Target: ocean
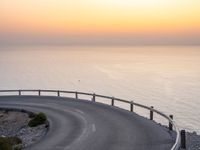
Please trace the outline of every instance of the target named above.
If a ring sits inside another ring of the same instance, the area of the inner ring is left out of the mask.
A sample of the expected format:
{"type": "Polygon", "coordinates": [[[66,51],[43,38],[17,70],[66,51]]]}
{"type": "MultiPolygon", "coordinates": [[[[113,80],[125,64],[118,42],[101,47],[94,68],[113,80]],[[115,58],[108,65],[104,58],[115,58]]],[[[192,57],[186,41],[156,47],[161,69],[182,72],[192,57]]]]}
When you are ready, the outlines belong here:
{"type": "MultiPolygon", "coordinates": [[[[92,46],[45,46],[13,46],[11,47],[0,47],[0,89],[51,89],[79,91],[102,94],[108,96],[112,96],[129,100],[149,106],[153,106],[157,109],[167,114],[173,114],[176,121],[179,127],[191,131],[196,131],[200,133],[200,47],[196,46],[156,46],[126,47],[102,46],[98,47],[92,46]]],[[[149,113],[135,107],[136,112],[147,117],[149,113]]],[[[118,103],[117,105],[128,109],[128,106],[118,103]]],[[[157,115],[156,119],[162,123],[162,120],[157,115]]],[[[163,122],[164,125],[168,122],[163,122]]]]}

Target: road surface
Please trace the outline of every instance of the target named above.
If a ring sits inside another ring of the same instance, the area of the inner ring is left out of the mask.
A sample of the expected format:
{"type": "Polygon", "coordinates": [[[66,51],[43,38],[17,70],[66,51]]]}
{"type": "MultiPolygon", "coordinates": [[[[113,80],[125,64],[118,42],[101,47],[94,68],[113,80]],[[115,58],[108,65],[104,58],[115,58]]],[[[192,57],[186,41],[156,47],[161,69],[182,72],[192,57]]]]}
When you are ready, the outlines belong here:
{"type": "Polygon", "coordinates": [[[167,129],[164,128],[154,122],[139,116],[134,113],[114,107],[98,103],[68,98],[45,96],[0,96],[0,107],[17,108],[22,108],[30,111],[39,112],[44,112],[47,116],[50,123],[50,127],[49,131],[45,137],[37,143],[27,148],[27,150],[170,150],[174,142],[171,137],[167,129]]]}

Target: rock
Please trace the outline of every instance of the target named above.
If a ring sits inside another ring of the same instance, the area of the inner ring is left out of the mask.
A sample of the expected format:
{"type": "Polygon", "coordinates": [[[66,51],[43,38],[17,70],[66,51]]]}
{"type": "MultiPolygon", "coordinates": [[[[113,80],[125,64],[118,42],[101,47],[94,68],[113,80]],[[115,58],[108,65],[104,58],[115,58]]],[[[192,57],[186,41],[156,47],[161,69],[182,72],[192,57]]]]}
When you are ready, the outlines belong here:
{"type": "Polygon", "coordinates": [[[194,132],[190,133],[192,132],[187,132],[186,135],[186,145],[188,150],[200,150],[200,135],[197,134],[197,132],[194,132]]]}
{"type": "Polygon", "coordinates": [[[47,123],[45,126],[45,128],[49,128],[49,124],[47,123]]]}
{"type": "Polygon", "coordinates": [[[13,149],[16,150],[21,150],[23,146],[21,145],[23,144],[20,144],[13,146],[13,149]]]}

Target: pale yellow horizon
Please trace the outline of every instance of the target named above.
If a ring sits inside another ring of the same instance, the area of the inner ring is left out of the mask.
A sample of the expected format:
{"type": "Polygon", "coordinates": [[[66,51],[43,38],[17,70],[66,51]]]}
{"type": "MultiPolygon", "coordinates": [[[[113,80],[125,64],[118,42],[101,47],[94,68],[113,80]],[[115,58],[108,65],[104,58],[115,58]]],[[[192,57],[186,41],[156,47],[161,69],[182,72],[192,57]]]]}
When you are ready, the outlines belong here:
{"type": "Polygon", "coordinates": [[[150,35],[156,35],[158,38],[160,35],[171,36],[175,35],[180,37],[183,35],[197,36],[196,35],[200,36],[200,0],[19,0],[15,1],[11,0],[0,0],[0,34],[9,35],[16,34],[37,35],[96,35],[121,35],[119,34],[128,35],[150,35]]]}
{"type": "Polygon", "coordinates": [[[20,32],[57,33],[99,33],[103,32],[114,33],[127,33],[134,32],[132,33],[160,32],[164,33],[175,32],[194,32],[200,30],[200,0],[72,0],[19,0],[15,1],[11,0],[1,0],[0,5],[0,30],[7,31],[20,32]]]}

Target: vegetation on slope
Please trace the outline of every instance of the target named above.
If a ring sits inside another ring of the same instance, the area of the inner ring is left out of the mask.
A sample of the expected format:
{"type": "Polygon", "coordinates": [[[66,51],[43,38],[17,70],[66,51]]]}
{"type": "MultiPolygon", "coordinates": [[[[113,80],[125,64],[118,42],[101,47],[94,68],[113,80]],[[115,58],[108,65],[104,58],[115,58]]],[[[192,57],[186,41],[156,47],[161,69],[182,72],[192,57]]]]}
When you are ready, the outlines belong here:
{"type": "Polygon", "coordinates": [[[39,125],[44,124],[47,120],[47,118],[45,114],[43,113],[39,113],[35,115],[34,118],[31,119],[28,124],[29,127],[35,127],[39,125]]]}

